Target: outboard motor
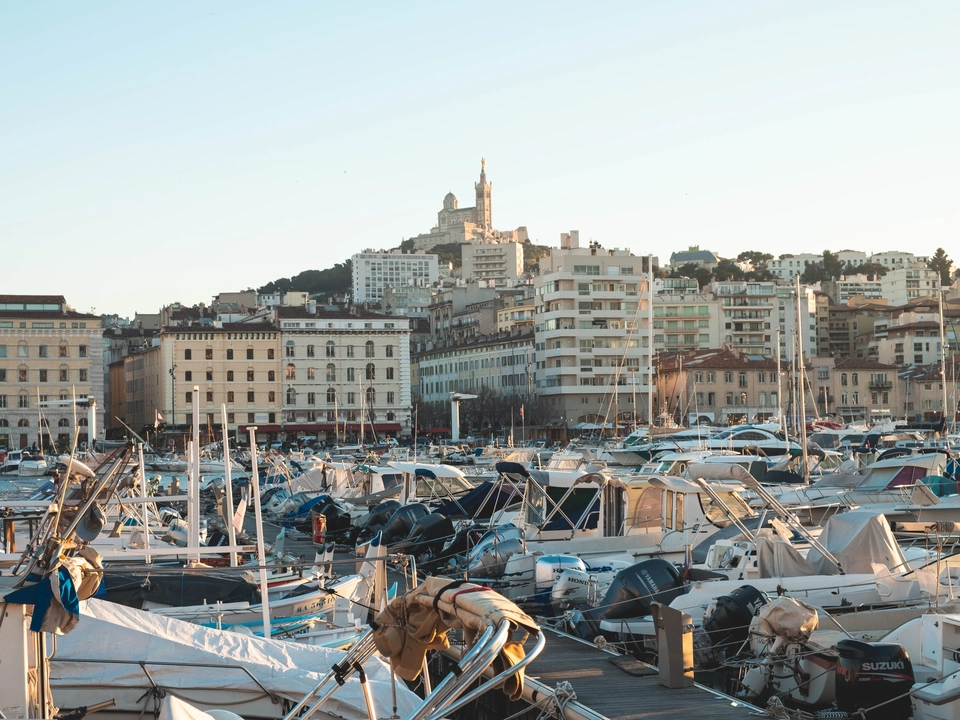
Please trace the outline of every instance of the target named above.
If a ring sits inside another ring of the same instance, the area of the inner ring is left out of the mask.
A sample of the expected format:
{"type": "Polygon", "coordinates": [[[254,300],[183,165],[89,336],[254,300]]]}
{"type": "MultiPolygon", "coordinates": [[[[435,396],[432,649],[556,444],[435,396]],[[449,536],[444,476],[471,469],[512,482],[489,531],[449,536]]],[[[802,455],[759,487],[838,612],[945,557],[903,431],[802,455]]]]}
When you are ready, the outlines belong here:
{"type": "Polygon", "coordinates": [[[324,515],[326,519],[326,536],[332,539],[341,539],[346,536],[351,527],[351,518],[349,512],[337,503],[331,503],[324,506],[320,514],[324,515]]]}
{"type": "Polygon", "coordinates": [[[415,503],[402,506],[396,510],[383,529],[383,542],[388,545],[396,542],[408,536],[416,521],[430,513],[423,503],[415,503]]]}
{"type": "Polygon", "coordinates": [[[601,621],[611,619],[639,618],[650,614],[650,607],[653,602],[668,604],[675,598],[684,593],[685,589],[679,571],[675,565],[660,558],[654,558],[638,563],[618,572],[600,605],[583,609],[581,620],[574,630],[580,637],[589,640],[603,634],[600,628],[601,621]]]}
{"type": "Polygon", "coordinates": [[[737,654],[749,637],[750,624],[760,607],[766,603],[766,596],[751,585],[745,585],[724,596],[718,598],[713,611],[706,616],[701,626],[694,631],[694,639],[695,665],[705,669],[718,667],[722,659],[731,657],[737,654]]]}
{"type": "Polygon", "coordinates": [[[507,524],[490,530],[482,536],[476,545],[456,571],[465,573],[471,577],[497,577],[503,574],[508,559],[518,553],[526,552],[525,543],[522,530],[511,524],[507,524]]]}
{"type": "Polygon", "coordinates": [[[377,532],[383,528],[393,515],[402,505],[396,500],[390,499],[382,502],[371,508],[369,512],[364,516],[360,518],[356,525],[356,537],[352,538],[357,542],[362,542],[371,539],[377,532]]]}
{"type": "Polygon", "coordinates": [[[388,549],[392,553],[402,552],[420,558],[425,555],[432,557],[436,556],[443,548],[445,543],[454,535],[453,524],[449,518],[439,514],[433,513],[420,518],[413,526],[408,536],[403,540],[393,545],[388,549]]]}
{"type": "Polygon", "coordinates": [[[887,720],[906,720],[911,716],[912,708],[909,693],[915,681],[912,664],[902,645],[891,643],[868,643],[850,639],[837,641],[838,660],[836,670],[836,700],[838,710],[851,714],[862,708],[869,708],[901,696],[883,708],[881,716],[887,720]]]}
{"type": "Polygon", "coordinates": [[[552,604],[551,593],[560,575],[566,570],[575,570],[583,573],[587,573],[587,566],[583,559],[576,556],[555,554],[537,557],[534,567],[534,601],[549,610],[552,604]]]}

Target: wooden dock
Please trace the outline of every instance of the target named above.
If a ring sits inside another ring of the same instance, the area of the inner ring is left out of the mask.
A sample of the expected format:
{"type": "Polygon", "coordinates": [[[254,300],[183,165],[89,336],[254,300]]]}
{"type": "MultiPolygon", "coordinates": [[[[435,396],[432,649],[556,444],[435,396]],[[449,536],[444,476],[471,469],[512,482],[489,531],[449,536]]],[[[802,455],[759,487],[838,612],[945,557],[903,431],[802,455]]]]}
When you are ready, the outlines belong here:
{"type": "Polygon", "coordinates": [[[540,657],[533,661],[527,673],[534,703],[546,693],[552,693],[560,682],[569,682],[576,695],[576,700],[566,705],[566,720],[584,719],[631,720],[672,720],[688,717],[744,720],[760,708],[720,695],[714,690],[698,685],[683,689],[668,689],[660,685],[656,669],[638,661],[629,655],[620,655],[611,650],[599,649],[592,644],[552,630],[545,630],[547,637],[546,647],[540,657]]]}

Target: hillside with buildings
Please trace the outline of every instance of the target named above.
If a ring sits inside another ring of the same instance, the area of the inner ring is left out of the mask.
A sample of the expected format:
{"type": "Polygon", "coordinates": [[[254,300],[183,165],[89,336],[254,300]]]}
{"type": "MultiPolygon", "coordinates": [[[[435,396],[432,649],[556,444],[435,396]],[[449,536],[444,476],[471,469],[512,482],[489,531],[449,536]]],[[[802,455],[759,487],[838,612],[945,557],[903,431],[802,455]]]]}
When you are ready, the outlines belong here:
{"type": "MultiPolygon", "coordinates": [[[[747,249],[730,259],[699,247],[673,253],[665,264],[653,255],[581,240],[578,230],[560,234],[558,248],[532,244],[525,227],[502,231],[493,227],[492,192],[484,163],[475,189],[476,205],[462,208],[452,192],[444,198],[434,226],[391,250],[364,250],[326,270],[309,270],[247,291],[214,293],[210,303],[187,306],[173,301],[154,313],[138,313],[131,321],[76,313],[62,297],[0,295],[0,445],[14,448],[38,442],[63,448],[72,434],[73,410],[50,402],[72,397],[93,398],[95,427],[122,434],[123,426],[180,437],[198,412],[205,429],[219,430],[223,404],[229,431],[241,439],[254,424],[262,441],[312,438],[330,442],[449,432],[451,393],[477,395],[462,407],[464,431],[496,438],[515,432],[562,441],[578,426],[703,421],[734,424],[796,414],[795,369],[801,356],[808,370],[807,411],[846,420],[954,418],[957,405],[956,360],[960,298],[951,260],[942,249],[929,257],[900,252],[825,251],[821,254],[771,254],[747,249]]],[[[80,437],[96,437],[94,427],[80,437]]]]}

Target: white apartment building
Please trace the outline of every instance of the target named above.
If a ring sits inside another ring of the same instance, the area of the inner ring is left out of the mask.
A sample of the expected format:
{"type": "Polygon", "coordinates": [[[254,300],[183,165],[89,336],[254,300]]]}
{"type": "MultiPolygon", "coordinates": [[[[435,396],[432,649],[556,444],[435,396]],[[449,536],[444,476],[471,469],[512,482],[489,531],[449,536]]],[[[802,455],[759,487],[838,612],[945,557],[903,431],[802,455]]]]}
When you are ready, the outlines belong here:
{"type": "Polygon", "coordinates": [[[870,256],[869,261],[889,268],[901,268],[921,266],[925,268],[929,260],[929,256],[917,256],[909,252],[895,251],[887,251],[885,252],[875,253],[870,256]]]}
{"type": "Polygon", "coordinates": [[[939,273],[924,266],[915,265],[911,267],[897,266],[881,278],[882,297],[886,299],[890,305],[903,305],[923,297],[936,297],[940,287],[940,278],[939,273]]]}
{"type": "Polygon", "coordinates": [[[533,332],[520,335],[495,335],[475,338],[453,345],[430,349],[416,356],[420,402],[447,402],[453,392],[474,393],[484,388],[494,390],[502,394],[526,395],[534,391],[533,372],[536,362],[533,332]]]}
{"type": "Polygon", "coordinates": [[[384,252],[366,250],[352,256],[353,302],[356,304],[381,302],[386,286],[397,288],[403,285],[432,285],[439,280],[438,257],[434,254],[427,254],[421,251],[413,253],[404,253],[399,250],[384,252]]]}
{"type": "Polygon", "coordinates": [[[664,350],[671,351],[716,348],[721,347],[721,314],[720,303],[712,293],[697,293],[657,295],[653,296],[653,346],[655,351],[664,350]]]}
{"type": "Polygon", "coordinates": [[[516,286],[523,276],[523,246],[518,243],[472,243],[461,246],[462,260],[460,276],[467,280],[484,280],[499,288],[516,286]]]}
{"type": "Polygon", "coordinates": [[[536,383],[537,391],[557,418],[562,418],[566,425],[607,419],[612,423],[614,414],[611,410],[615,390],[619,390],[621,421],[631,421],[634,415],[643,423],[649,419],[647,391],[650,385],[651,343],[649,275],[645,272],[645,259],[625,250],[605,250],[594,242],[587,248],[580,248],[568,241],[570,249],[556,249],[540,261],[540,275],[535,278],[536,323],[535,328],[537,356],[536,383]],[[638,399],[636,409],[631,405],[634,391],[638,399]]]}
{"type": "Polygon", "coordinates": [[[411,435],[410,325],[406,318],[377,314],[354,307],[347,310],[308,307],[277,307],[277,323],[280,329],[282,404],[281,430],[288,437],[305,435],[331,439],[346,432],[349,437],[356,438],[362,424],[366,439],[372,439],[371,427],[379,438],[411,435]]]}
{"type": "MultiPolygon", "coordinates": [[[[767,263],[767,269],[778,279],[791,282],[797,274],[802,274],[808,265],[821,263],[823,259],[822,254],[801,253],[803,254],[784,254],[767,263]]],[[[845,265],[849,263],[855,266],[862,265],[870,261],[865,252],[848,250],[841,250],[837,253],[841,262],[845,265]]]]}
{"type": "Polygon", "coordinates": [[[879,279],[868,280],[867,275],[857,274],[842,277],[838,280],[822,282],[822,288],[836,305],[846,305],[852,298],[861,296],[868,301],[880,300],[884,298],[882,284],[879,279]]]}
{"type": "MultiPolygon", "coordinates": [[[[721,330],[722,345],[751,354],[772,357],[776,354],[777,330],[780,330],[780,349],[782,358],[788,358],[797,329],[796,295],[792,286],[779,286],[773,282],[745,281],[712,282],[711,287],[720,304],[723,314],[721,330]]],[[[808,355],[815,354],[816,322],[815,310],[805,294],[801,304],[801,334],[804,352],[808,355]]]]}

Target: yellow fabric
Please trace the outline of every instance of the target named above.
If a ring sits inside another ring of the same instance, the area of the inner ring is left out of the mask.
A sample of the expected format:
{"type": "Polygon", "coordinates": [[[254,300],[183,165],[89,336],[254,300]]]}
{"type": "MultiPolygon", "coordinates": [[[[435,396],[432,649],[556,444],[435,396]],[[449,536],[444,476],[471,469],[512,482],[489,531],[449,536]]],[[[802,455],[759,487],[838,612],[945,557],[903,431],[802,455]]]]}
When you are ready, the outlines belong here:
{"type": "MultiPolygon", "coordinates": [[[[374,640],[380,653],[389,659],[397,675],[406,680],[412,680],[419,676],[426,652],[435,649],[445,649],[450,646],[446,636],[449,629],[456,627],[475,632],[482,632],[488,625],[498,625],[503,620],[509,620],[513,631],[520,629],[533,634],[540,632],[537,623],[513,603],[494,591],[471,583],[462,583],[449,590],[444,589],[454,581],[444,578],[430,578],[410,593],[394,599],[376,618],[377,628],[374,632],[374,640]]],[[[517,664],[526,655],[521,642],[509,640],[492,666],[497,673],[517,664]]],[[[504,683],[503,691],[515,701],[522,695],[523,675],[522,670],[504,683]]]]}

